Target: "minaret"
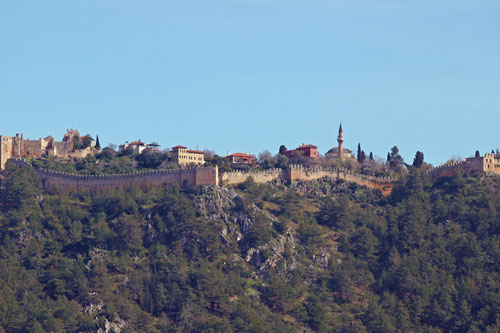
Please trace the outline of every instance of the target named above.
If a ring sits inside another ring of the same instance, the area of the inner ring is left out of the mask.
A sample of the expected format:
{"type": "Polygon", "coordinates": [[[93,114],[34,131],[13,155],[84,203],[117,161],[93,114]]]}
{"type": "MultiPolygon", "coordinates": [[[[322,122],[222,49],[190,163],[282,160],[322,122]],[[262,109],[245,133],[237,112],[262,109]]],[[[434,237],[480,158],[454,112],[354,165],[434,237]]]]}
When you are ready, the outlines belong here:
{"type": "Polygon", "coordinates": [[[337,139],[338,143],[338,156],[341,160],[343,156],[343,141],[344,143],[343,135],[342,124],[340,124],[339,130],[339,134],[337,139]]]}

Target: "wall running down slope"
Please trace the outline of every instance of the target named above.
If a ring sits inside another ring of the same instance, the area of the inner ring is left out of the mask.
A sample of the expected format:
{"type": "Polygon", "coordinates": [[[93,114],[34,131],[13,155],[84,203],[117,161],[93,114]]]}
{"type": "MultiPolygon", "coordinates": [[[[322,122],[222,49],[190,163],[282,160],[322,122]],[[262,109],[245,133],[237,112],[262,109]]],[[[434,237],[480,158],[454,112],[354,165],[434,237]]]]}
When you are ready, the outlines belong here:
{"type": "Polygon", "coordinates": [[[252,171],[238,171],[223,173],[221,177],[221,183],[227,185],[238,184],[250,177],[257,183],[266,183],[275,180],[286,180],[293,181],[298,180],[307,181],[311,181],[326,177],[334,179],[341,179],[374,189],[380,189],[384,195],[391,194],[393,186],[397,181],[397,178],[391,177],[377,177],[355,174],[344,168],[335,168],[331,167],[327,168],[321,167],[306,168],[300,165],[291,165],[284,169],[272,169],[254,172],[252,171]]]}
{"type": "MultiPolygon", "coordinates": [[[[308,168],[298,165],[291,165],[284,169],[272,169],[261,171],[245,171],[223,172],[219,180],[219,171],[217,166],[212,167],[183,168],[175,170],[159,170],[126,174],[100,175],[81,175],[42,169],[35,169],[45,188],[52,190],[57,188],[63,192],[89,190],[95,192],[100,192],[107,189],[114,189],[136,185],[143,187],[161,188],[167,185],[177,185],[183,187],[194,187],[200,185],[234,185],[244,182],[250,177],[257,183],[267,183],[275,180],[304,181],[311,181],[326,177],[334,179],[341,179],[374,189],[379,189],[385,194],[389,194],[398,178],[373,177],[351,173],[349,170],[340,168],[324,168],[320,167],[308,168]]],[[[23,160],[13,160],[18,164],[27,165],[31,167],[31,163],[23,160]]]]}

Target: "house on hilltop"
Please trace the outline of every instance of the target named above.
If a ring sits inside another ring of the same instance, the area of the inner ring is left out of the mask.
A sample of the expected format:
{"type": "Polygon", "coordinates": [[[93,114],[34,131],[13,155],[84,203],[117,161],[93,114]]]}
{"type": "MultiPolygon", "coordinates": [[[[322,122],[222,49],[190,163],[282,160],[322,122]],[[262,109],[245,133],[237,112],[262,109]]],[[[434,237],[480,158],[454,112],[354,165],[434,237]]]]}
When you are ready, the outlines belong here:
{"type": "Polygon", "coordinates": [[[128,149],[131,149],[134,153],[139,154],[148,147],[147,146],[147,145],[139,140],[128,143],[127,141],[125,144],[119,146],[119,151],[124,151],[128,149]]]}
{"type": "Polygon", "coordinates": [[[239,153],[235,153],[230,155],[229,155],[225,158],[227,158],[229,163],[233,166],[247,166],[251,168],[255,167],[255,166],[257,162],[255,156],[251,155],[252,154],[239,153]]]}
{"type": "Polygon", "coordinates": [[[204,158],[204,152],[196,150],[191,150],[184,146],[178,145],[179,146],[172,147],[171,158],[173,162],[177,164],[182,166],[191,164],[202,165],[205,163],[204,158]]]}
{"type": "Polygon", "coordinates": [[[311,144],[300,144],[296,149],[283,151],[285,152],[281,153],[286,156],[291,164],[300,164],[304,165],[309,166],[315,165],[319,163],[319,153],[316,146],[311,144]]]}
{"type": "Polygon", "coordinates": [[[160,149],[160,145],[158,144],[159,143],[153,142],[147,145],[147,149],[148,149],[154,152],[158,152],[162,151],[160,149]]]}
{"type": "Polygon", "coordinates": [[[310,144],[300,144],[299,147],[293,150],[287,150],[282,153],[289,158],[291,160],[301,158],[305,158],[313,160],[319,158],[319,153],[317,149],[317,146],[310,144]]]}
{"type": "Polygon", "coordinates": [[[124,151],[128,149],[130,149],[133,153],[140,154],[145,150],[147,149],[154,152],[160,152],[160,146],[158,143],[154,142],[150,144],[147,144],[141,141],[142,140],[138,140],[129,143],[127,142],[124,144],[119,146],[119,152],[124,151]]]}

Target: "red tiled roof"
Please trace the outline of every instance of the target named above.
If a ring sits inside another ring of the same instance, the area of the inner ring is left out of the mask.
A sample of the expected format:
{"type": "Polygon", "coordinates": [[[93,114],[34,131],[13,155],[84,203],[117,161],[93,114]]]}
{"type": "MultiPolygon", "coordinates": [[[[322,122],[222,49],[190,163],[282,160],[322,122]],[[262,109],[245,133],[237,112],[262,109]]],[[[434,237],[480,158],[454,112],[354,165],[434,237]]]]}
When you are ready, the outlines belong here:
{"type": "Polygon", "coordinates": [[[235,153],[227,156],[228,157],[241,157],[252,158],[256,158],[253,156],[248,154],[242,153],[235,153]]]}
{"type": "Polygon", "coordinates": [[[183,149],[187,149],[187,147],[179,145],[171,148],[174,149],[180,149],[178,148],[183,149]]]}
{"type": "Polygon", "coordinates": [[[310,148],[317,148],[317,146],[310,144],[306,144],[308,145],[302,145],[297,148],[297,149],[310,148]]]}
{"type": "Polygon", "coordinates": [[[204,154],[202,151],[194,150],[187,150],[188,153],[191,153],[204,154]]]}
{"type": "Polygon", "coordinates": [[[128,144],[129,145],[134,145],[143,146],[146,144],[144,143],[139,140],[140,141],[135,141],[128,144]]]}

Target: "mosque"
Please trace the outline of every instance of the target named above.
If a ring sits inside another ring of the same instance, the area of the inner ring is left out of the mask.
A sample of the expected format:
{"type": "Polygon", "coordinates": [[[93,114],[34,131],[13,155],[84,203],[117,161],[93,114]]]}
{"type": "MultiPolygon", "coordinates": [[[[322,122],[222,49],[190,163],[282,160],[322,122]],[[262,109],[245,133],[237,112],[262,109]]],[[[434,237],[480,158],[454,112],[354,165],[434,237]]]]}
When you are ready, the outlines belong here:
{"type": "Polygon", "coordinates": [[[326,158],[331,159],[346,159],[344,160],[350,159],[354,159],[354,157],[351,151],[347,149],[344,149],[343,146],[344,141],[343,134],[342,124],[340,124],[338,138],[337,137],[338,147],[331,148],[325,155],[326,158]]]}

